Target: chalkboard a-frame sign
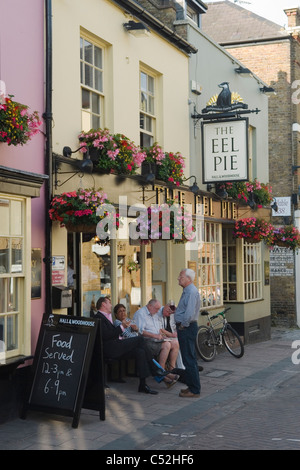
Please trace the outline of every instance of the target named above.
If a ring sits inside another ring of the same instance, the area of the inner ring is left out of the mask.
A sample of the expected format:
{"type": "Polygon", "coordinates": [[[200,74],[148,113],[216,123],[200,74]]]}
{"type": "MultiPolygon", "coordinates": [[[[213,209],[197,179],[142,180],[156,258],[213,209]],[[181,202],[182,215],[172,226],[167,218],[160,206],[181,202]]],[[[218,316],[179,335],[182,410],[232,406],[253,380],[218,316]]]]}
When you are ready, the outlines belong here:
{"type": "Polygon", "coordinates": [[[32,380],[21,415],[22,420],[26,418],[27,410],[31,408],[36,410],[73,417],[72,427],[77,428],[82,407],[99,411],[100,420],[105,420],[104,374],[100,323],[98,319],[82,317],[75,317],[63,315],[44,314],[40,330],[33,366],[32,380]]]}

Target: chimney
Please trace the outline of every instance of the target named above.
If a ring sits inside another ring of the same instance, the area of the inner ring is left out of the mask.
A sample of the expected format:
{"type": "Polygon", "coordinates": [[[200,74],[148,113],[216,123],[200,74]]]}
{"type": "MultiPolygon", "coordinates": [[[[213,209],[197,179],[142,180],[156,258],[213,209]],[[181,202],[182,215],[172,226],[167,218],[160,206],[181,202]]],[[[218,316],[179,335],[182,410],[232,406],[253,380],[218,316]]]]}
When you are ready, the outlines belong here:
{"type": "Polygon", "coordinates": [[[285,9],[284,11],[288,18],[288,28],[300,27],[300,11],[298,7],[294,7],[296,8],[285,9]]]}

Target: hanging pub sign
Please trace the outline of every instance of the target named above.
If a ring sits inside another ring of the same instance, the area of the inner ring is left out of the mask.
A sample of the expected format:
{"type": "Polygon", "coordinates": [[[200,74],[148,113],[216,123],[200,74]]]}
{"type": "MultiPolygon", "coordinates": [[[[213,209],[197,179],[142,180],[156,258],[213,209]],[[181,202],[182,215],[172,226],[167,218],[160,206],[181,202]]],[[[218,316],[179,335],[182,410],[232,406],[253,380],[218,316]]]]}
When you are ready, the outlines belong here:
{"type": "Polygon", "coordinates": [[[235,181],[244,181],[248,180],[248,118],[240,118],[234,119],[224,119],[202,122],[202,144],[203,166],[203,183],[215,183],[235,181]]]}

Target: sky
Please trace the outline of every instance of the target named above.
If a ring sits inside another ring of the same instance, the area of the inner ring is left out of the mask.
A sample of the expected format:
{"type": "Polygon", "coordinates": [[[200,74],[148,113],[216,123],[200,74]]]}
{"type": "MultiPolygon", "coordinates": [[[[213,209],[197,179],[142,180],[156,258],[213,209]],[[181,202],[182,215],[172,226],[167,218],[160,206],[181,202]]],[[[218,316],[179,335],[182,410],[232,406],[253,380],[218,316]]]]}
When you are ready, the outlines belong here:
{"type": "MultiPolygon", "coordinates": [[[[289,8],[300,7],[300,0],[237,0],[236,2],[233,0],[229,0],[233,3],[236,3],[240,6],[253,12],[278,24],[282,26],[287,26],[287,17],[283,10],[289,8]]],[[[203,0],[209,7],[209,3],[210,3],[217,0],[203,0]]]]}

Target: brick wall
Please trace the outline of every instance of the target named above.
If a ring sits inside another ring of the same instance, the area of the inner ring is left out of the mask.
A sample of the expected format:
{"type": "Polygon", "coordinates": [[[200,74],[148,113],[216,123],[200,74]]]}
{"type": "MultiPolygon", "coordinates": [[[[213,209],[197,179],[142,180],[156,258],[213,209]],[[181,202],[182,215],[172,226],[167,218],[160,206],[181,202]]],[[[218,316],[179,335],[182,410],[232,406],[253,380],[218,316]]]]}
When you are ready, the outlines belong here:
{"type": "MultiPolygon", "coordinates": [[[[275,89],[276,95],[269,95],[269,181],[272,185],[274,197],[289,196],[298,191],[299,178],[292,175],[291,166],[300,160],[299,134],[292,131],[292,124],[300,121],[300,105],[292,104],[292,94],[296,91],[291,87],[295,80],[300,80],[300,47],[298,38],[291,38],[280,41],[240,47],[228,48],[228,52],[239,60],[266,83],[275,89]]],[[[273,323],[278,325],[293,326],[296,322],[295,299],[295,279],[293,275],[288,277],[271,277],[270,281],[271,293],[271,313],[273,323]]],[[[271,222],[275,225],[294,222],[292,217],[285,221],[279,217],[273,217],[271,222]]]]}

